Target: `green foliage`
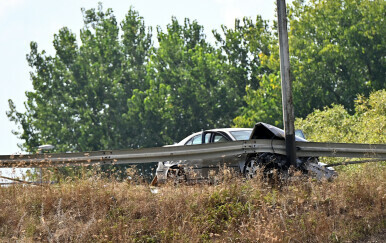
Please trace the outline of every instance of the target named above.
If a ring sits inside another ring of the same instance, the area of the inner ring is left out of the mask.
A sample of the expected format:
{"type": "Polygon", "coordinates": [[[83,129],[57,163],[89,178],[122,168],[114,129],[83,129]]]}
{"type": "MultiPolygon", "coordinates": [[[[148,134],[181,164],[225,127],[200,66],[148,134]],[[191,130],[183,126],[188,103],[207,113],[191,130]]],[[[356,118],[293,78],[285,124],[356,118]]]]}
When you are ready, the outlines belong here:
{"type": "Polygon", "coordinates": [[[143,146],[160,145],[179,140],[194,131],[219,126],[228,126],[235,114],[228,100],[233,94],[221,77],[222,64],[218,52],[206,42],[202,27],[195,21],[191,22],[187,18],[181,26],[176,19],[172,17],[172,23],[167,26],[166,33],[158,27],[158,37],[159,47],[155,49],[148,66],[148,72],[149,88],[144,91],[135,90],[134,95],[128,100],[130,108],[126,117],[133,118],[133,125],[142,126],[141,132],[135,138],[143,146]]]}
{"type": "MultiPolygon", "coordinates": [[[[293,95],[296,117],[305,117],[315,109],[320,109],[333,103],[343,105],[350,115],[354,113],[354,99],[359,94],[369,95],[373,91],[386,88],[385,72],[386,66],[384,55],[386,51],[385,36],[386,27],[384,22],[385,12],[385,1],[355,0],[314,0],[310,1],[296,0],[289,10],[290,30],[289,34],[291,66],[291,78],[293,82],[293,95]]],[[[266,49],[261,53],[254,53],[255,57],[259,56],[259,61],[250,66],[258,65],[258,70],[264,70],[261,74],[253,75],[255,83],[247,83],[246,94],[244,98],[245,103],[241,109],[239,115],[233,121],[235,126],[250,127],[260,121],[282,126],[281,98],[280,89],[275,89],[272,85],[280,85],[278,52],[276,38],[269,41],[268,35],[262,33],[258,40],[264,40],[275,45],[265,45],[266,49]]],[[[227,36],[228,45],[237,53],[244,53],[238,50],[234,40],[236,36],[241,36],[244,52],[253,41],[242,35],[244,30],[236,27],[234,32],[230,31],[231,35],[227,36]]],[[[239,65],[231,65],[239,70],[248,70],[242,61],[238,61],[239,65]]]]}
{"type": "Polygon", "coordinates": [[[294,91],[295,115],[303,117],[312,112],[314,108],[320,109],[325,106],[333,103],[344,105],[350,114],[354,113],[354,99],[359,94],[368,95],[372,91],[386,88],[385,75],[386,64],[384,56],[386,51],[385,34],[386,36],[385,13],[386,2],[381,0],[313,0],[309,1],[295,0],[290,10],[290,31],[289,36],[292,73],[294,80],[294,91]]]}
{"type": "Polygon", "coordinates": [[[334,105],[330,108],[326,107],[322,110],[316,110],[304,119],[297,119],[295,124],[298,129],[302,129],[305,133],[307,138],[312,141],[323,142],[365,143],[375,143],[382,144],[386,143],[386,90],[381,90],[371,93],[369,99],[359,95],[355,102],[355,114],[351,115],[344,108],[342,105],[334,105]]]}
{"type": "Polygon", "coordinates": [[[34,91],[27,92],[26,113],[19,113],[10,99],[10,110],[7,114],[10,120],[20,124],[22,131],[16,134],[26,142],[22,145],[26,151],[35,151],[37,146],[43,144],[54,144],[56,151],[79,151],[122,148],[132,146],[130,123],[124,116],[128,109],[127,99],[131,97],[134,89],[146,88],[146,64],[149,59],[151,40],[150,30],[146,30],[143,20],[136,11],[130,9],[119,27],[111,9],[104,12],[101,5],[97,9],[83,10],[85,27],[80,32],[81,46],[77,43],[75,34],[66,28],[59,30],[54,39],[55,56],[47,56],[44,51],[39,53],[37,43],[31,41],[31,51],[27,58],[29,64],[32,69],[31,75],[34,91]],[[121,29],[122,37],[118,36],[121,29]]]}
{"type": "Polygon", "coordinates": [[[233,121],[236,127],[253,127],[256,122],[260,121],[275,125],[276,126],[282,126],[282,108],[281,97],[280,78],[279,74],[272,74],[268,75],[264,74],[261,79],[258,89],[254,90],[249,86],[246,87],[247,94],[244,98],[248,106],[241,108],[241,115],[235,118],[233,121]]]}
{"type": "MultiPolygon", "coordinates": [[[[27,151],[36,151],[37,146],[43,144],[54,144],[57,151],[79,151],[159,146],[177,141],[193,132],[203,129],[232,126],[251,127],[259,121],[282,126],[282,112],[278,44],[276,26],[270,27],[268,23],[259,16],[254,20],[250,18],[236,19],[233,29],[222,26],[221,31],[214,30],[215,46],[207,42],[201,25],[188,19],[180,23],[173,17],[165,30],[157,26],[158,47],[153,46],[151,28],[147,28],[142,17],[135,10],[130,9],[122,22],[118,23],[111,9],[103,11],[101,3],[97,9],[83,10],[84,26],[80,32],[80,44],[75,34],[67,28],[62,28],[54,37],[55,54],[51,56],[39,50],[37,43],[31,42],[31,52],[26,56],[31,69],[32,91],[26,93],[25,112],[19,113],[11,99],[7,114],[10,120],[19,125],[19,131],[14,132],[25,142],[21,146],[27,151]]],[[[303,118],[316,108],[315,115],[326,113],[330,120],[315,118],[328,129],[322,135],[331,140],[334,133],[344,133],[346,141],[355,141],[355,135],[349,135],[354,128],[359,131],[362,123],[376,127],[383,123],[384,115],[380,112],[376,118],[369,107],[382,107],[375,98],[368,101],[361,96],[353,103],[358,94],[368,96],[370,92],[386,88],[385,75],[385,1],[313,0],[309,1],[295,0],[289,10],[290,28],[289,34],[295,115],[303,118]],[[334,103],[332,110],[319,110],[334,103]],[[343,121],[346,130],[342,129],[339,121],[343,121]]],[[[379,141],[374,136],[363,142],[379,141]]],[[[314,128],[315,132],[323,128],[314,128]]],[[[382,129],[377,132],[382,136],[382,129]]]]}
{"type": "Polygon", "coordinates": [[[213,32],[216,39],[216,43],[220,48],[224,56],[223,58],[226,65],[226,73],[225,77],[230,84],[228,88],[232,89],[237,95],[235,102],[236,107],[237,106],[245,103],[241,100],[245,94],[245,86],[251,86],[255,89],[259,84],[259,76],[271,73],[271,69],[266,65],[262,65],[262,57],[269,56],[271,55],[273,40],[272,34],[267,21],[262,19],[261,16],[257,16],[255,22],[250,18],[245,17],[241,20],[235,19],[235,27],[230,29],[223,25],[221,34],[215,30],[213,32]]]}
{"type": "Polygon", "coordinates": [[[223,34],[221,35],[215,31],[214,32],[217,42],[223,52],[226,65],[226,73],[225,78],[228,80],[230,89],[237,94],[234,100],[234,107],[238,108],[238,116],[233,119],[234,126],[239,127],[252,127],[256,122],[261,121],[277,125],[281,125],[281,109],[280,86],[280,79],[278,75],[279,65],[278,56],[277,41],[273,34],[270,30],[267,21],[265,21],[258,15],[255,21],[246,17],[241,20],[236,19],[234,29],[229,29],[222,25],[223,34]]]}

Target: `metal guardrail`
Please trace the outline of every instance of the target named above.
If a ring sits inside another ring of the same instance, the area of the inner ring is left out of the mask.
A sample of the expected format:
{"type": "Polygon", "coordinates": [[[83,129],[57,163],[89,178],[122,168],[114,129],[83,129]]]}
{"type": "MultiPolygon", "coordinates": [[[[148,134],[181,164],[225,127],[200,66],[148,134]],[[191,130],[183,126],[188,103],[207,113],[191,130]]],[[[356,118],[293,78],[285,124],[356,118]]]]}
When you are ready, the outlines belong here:
{"type": "Polygon", "coordinates": [[[239,153],[243,153],[242,146],[244,142],[232,142],[230,143],[222,143],[202,145],[167,147],[163,147],[140,149],[119,150],[109,151],[101,151],[81,153],[42,154],[28,155],[22,155],[0,156],[0,167],[44,167],[80,165],[91,165],[95,164],[99,165],[110,164],[126,164],[145,163],[170,160],[189,160],[205,158],[214,158],[220,156],[230,156],[239,153]]]}
{"type": "MultiPolygon", "coordinates": [[[[298,157],[338,157],[361,158],[386,158],[386,144],[365,144],[343,143],[332,143],[310,142],[301,142],[297,141],[296,144],[297,151],[296,153],[298,157]]],[[[259,142],[263,140],[248,140],[244,146],[247,153],[260,152],[269,152],[281,154],[285,155],[285,142],[282,140],[265,140],[264,145],[259,142]],[[269,151],[261,151],[266,149],[266,141],[270,141],[271,146],[269,151]]]]}
{"type": "Polygon", "coordinates": [[[9,177],[3,176],[0,175],[0,179],[4,179],[13,182],[0,182],[0,186],[3,185],[7,185],[22,184],[37,185],[50,184],[54,184],[58,182],[54,181],[48,181],[32,182],[23,180],[16,178],[9,177]]]}
{"type": "MultiPolygon", "coordinates": [[[[0,156],[0,168],[6,168],[15,167],[19,168],[30,167],[50,167],[92,165],[117,164],[126,164],[145,163],[161,161],[171,161],[204,159],[208,159],[231,156],[237,156],[241,154],[267,152],[285,155],[285,140],[278,140],[255,139],[253,140],[206,144],[202,145],[178,146],[137,149],[102,151],[79,153],[38,154],[30,155],[4,155],[0,156]]],[[[339,157],[362,158],[375,158],[386,159],[386,144],[358,144],[336,143],[296,142],[297,154],[298,157],[339,157]]]]}

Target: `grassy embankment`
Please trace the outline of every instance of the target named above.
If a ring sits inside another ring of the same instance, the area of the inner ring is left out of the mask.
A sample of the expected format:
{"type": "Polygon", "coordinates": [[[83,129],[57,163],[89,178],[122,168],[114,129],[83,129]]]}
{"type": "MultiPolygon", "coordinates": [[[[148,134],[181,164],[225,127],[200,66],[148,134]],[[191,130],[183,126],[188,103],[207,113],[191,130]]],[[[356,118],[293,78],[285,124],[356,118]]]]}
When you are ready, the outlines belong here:
{"type": "Polygon", "coordinates": [[[57,242],[201,242],[209,241],[228,242],[341,242],[357,240],[385,229],[385,201],[386,171],[383,165],[365,165],[362,169],[346,171],[332,182],[319,182],[305,178],[283,184],[268,182],[260,178],[245,181],[241,178],[230,178],[228,170],[223,171],[218,185],[163,185],[156,194],[151,193],[148,186],[129,182],[118,182],[92,178],[69,181],[54,185],[36,186],[13,186],[0,188],[0,242],[30,242],[34,241],[57,242]]]}

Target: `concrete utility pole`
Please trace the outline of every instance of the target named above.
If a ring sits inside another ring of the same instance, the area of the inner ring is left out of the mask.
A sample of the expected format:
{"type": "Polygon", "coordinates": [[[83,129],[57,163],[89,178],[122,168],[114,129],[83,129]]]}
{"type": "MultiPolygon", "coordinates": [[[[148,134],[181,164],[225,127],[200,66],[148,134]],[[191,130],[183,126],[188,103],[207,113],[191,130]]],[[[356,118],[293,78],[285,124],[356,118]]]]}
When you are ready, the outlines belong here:
{"type": "Polygon", "coordinates": [[[290,80],[290,74],[289,51],[288,38],[287,25],[286,8],[286,4],[285,0],[277,0],[278,31],[279,37],[280,63],[282,96],[283,116],[285,134],[286,148],[287,161],[288,165],[292,165],[296,166],[296,154],[295,139],[294,118],[294,114],[292,94],[292,84],[290,80]]]}

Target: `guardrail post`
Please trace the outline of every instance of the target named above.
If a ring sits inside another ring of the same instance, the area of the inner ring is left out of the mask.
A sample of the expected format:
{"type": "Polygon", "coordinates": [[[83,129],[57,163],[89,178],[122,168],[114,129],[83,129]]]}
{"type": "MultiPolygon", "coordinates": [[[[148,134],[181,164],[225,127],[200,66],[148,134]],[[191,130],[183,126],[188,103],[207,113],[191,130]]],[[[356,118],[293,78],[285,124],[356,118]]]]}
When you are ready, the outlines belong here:
{"type": "Polygon", "coordinates": [[[286,5],[285,0],[277,0],[278,31],[279,39],[280,61],[281,81],[282,95],[283,117],[285,134],[286,146],[286,151],[287,161],[288,165],[292,165],[296,166],[296,156],[295,139],[294,118],[294,114],[292,94],[292,90],[290,76],[289,48],[288,41],[287,25],[286,10],[286,5]]]}

